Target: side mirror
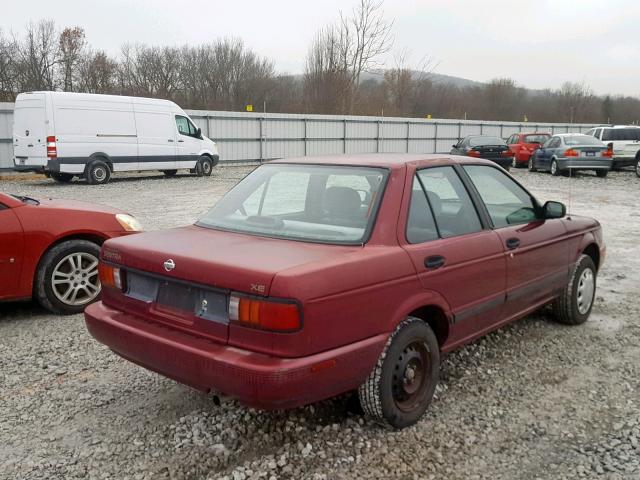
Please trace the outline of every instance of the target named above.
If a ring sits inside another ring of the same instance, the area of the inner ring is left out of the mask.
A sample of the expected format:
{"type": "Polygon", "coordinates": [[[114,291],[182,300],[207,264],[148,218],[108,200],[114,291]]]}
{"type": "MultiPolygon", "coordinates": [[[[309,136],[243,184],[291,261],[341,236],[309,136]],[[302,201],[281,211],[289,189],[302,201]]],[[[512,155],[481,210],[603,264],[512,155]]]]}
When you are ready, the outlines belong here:
{"type": "Polygon", "coordinates": [[[196,132],[196,136],[199,138],[202,138],[202,133],[201,128],[197,128],[196,132]]]}
{"type": "Polygon", "coordinates": [[[458,144],[454,144],[453,143],[452,148],[457,148],[458,146],[458,144]]]}
{"type": "Polygon", "coordinates": [[[554,201],[547,201],[543,207],[543,219],[550,219],[563,218],[566,214],[566,207],[563,203],[554,201]]]}

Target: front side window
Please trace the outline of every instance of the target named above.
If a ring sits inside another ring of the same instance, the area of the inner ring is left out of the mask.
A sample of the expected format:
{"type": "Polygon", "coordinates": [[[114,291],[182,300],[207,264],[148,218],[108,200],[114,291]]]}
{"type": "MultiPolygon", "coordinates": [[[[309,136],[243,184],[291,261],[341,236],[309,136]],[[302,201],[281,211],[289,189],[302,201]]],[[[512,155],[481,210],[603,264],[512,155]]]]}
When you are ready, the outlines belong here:
{"type": "Polygon", "coordinates": [[[435,218],[437,227],[441,237],[445,238],[481,231],[482,227],[477,213],[469,195],[459,177],[452,167],[434,167],[417,171],[418,178],[427,197],[435,218]]]}
{"type": "Polygon", "coordinates": [[[197,222],[198,226],[263,236],[323,243],[350,244],[360,244],[365,242],[372,228],[388,172],[384,169],[364,167],[285,164],[271,164],[259,167],[228,192],[214,207],[197,222]]]}
{"type": "Polygon", "coordinates": [[[197,129],[193,124],[187,117],[175,115],[176,126],[179,133],[186,136],[197,137],[197,129]]]}
{"type": "Polygon", "coordinates": [[[536,206],[531,196],[521,187],[504,173],[497,169],[489,166],[475,165],[468,165],[463,167],[471,179],[486,207],[495,227],[500,228],[511,225],[526,223],[537,220],[536,206]]]}
{"type": "Polygon", "coordinates": [[[560,137],[553,137],[543,146],[546,148],[556,148],[560,147],[561,141],[560,137]]]}

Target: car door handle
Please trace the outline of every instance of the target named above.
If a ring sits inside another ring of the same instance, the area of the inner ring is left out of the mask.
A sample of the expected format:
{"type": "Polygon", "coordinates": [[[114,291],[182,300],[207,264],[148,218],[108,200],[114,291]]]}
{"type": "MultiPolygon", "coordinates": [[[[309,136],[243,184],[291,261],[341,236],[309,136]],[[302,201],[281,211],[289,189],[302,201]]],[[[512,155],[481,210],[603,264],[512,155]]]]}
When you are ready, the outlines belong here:
{"type": "Polygon", "coordinates": [[[183,143],[185,141],[183,140],[178,140],[179,143],[183,143]]]}
{"type": "Polygon", "coordinates": [[[445,264],[445,257],[444,257],[440,255],[435,255],[433,256],[427,257],[424,262],[425,267],[428,269],[437,269],[441,267],[445,264]]]}
{"type": "Polygon", "coordinates": [[[520,246],[520,241],[519,239],[514,237],[507,240],[506,243],[507,248],[511,250],[515,249],[520,246]]]}
{"type": "Polygon", "coordinates": [[[172,139],[168,139],[168,142],[172,143],[175,141],[172,139]]]}

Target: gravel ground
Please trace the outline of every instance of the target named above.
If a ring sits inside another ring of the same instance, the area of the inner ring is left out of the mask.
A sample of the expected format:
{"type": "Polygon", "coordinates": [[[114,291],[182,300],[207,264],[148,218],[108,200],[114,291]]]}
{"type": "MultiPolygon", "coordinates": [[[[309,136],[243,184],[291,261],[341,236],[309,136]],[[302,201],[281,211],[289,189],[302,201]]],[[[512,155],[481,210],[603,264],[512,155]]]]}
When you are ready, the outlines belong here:
{"type": "MultiPolygon", "coordinates": [[[[514,174],[541,199],[571,200],[571,212],[597,217],[603,224],[608,251],[590,321],[574,328],[555,324],[546,310],[493,333],[445,358],[441,382],[429,412],[419,424],[399,432],[388,432],[351,411],[347,396],[289,412],[267,413],[246,409],[231,401],[215,407],[211,398],[128,363],[92,339],[85,330],[82,316],[59,317],[46,313],[33,303],[0,304],[0,478],[56,479],[61,478],[174,479],[354,479],[358,478],[439,479],[589,478],[640,479],[640,308],[635,300],[640,279],[640,216],[638,212],[640,180],[631,172],[613,172],[606,180],[587,174],[571,179],[517,170],[514,174]]],[[[251,168],[247,167],[222,167],[211,178],[119,176],[106,186],[92,187],[79,182],[65,187],[47,180],[0,181],[0,190],[33,196],[84,199],[117,206],[137,216],[149,230],[191,223],[251,168]]]]}

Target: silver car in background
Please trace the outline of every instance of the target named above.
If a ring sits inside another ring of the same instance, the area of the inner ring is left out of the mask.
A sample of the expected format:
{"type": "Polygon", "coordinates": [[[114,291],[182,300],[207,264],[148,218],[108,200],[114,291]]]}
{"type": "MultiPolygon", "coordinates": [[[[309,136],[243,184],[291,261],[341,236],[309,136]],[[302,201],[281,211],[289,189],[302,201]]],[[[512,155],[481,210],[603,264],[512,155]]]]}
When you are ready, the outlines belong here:
{"type": "Polygon", "coordinates": [[[539,170],[548,171],[553,175],[559,175],[566,172],[582,170],[594,170],[598,177],[606,177],[612,166],[613,151],[599,140],[590,135],[576,133],[554,134],[544,145],[534,151],[529,160],[529,170],[534,172],[539,170]]]}

